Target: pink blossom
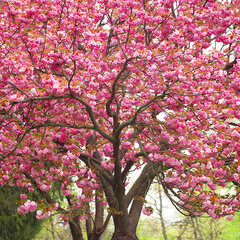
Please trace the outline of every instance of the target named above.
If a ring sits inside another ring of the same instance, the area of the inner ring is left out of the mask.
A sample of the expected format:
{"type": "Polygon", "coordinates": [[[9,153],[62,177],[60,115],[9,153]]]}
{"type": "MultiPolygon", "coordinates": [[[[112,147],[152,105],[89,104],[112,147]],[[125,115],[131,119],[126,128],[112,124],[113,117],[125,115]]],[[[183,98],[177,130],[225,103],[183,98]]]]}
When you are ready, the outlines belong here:
{"type": "Polygon", "coordinates": [[[142,212],[144,215],[151,216],[149,215],[153,214],[153,210],[152,207],[143,207],[142,212]]]}
{"type": "MultiPolygon", "coordinates": [[[[127,0],[121,1],[108,0],[86,1],[71,0],[62,5],[60,0],[53,1],[5,0],[0,3],[0,74],[1,78],[0,85],[0,185],[20,186],[31,192],[37,187],[43,192],[48,192],[57,181],[63,185],[59,190],[69,198],[69,207],[67,217],[63,219],[65,224],[77,212],[82,219],[85,215],[84,206],[88,203],[92,205],[96,191],[102,186],[106,196],[112,191],[112,199],[118,199],[117,185],[122,181],[122,191],[129,192],[127,199],[130,203],[139,194],[145,193],[143,183],[152,181],[153,175],[161,175],[163,184],[169,193],[174,188],[176,200],[195,215],[205,212],[215,218],[228,214],[233,214],[239,207],[238,197],[225,192],[218,194],[217,189],[226,187],[234,181],[239,182],[240,164],[240,131],[239,127],[240,111],[240,60],[239,1],[207,1],[203,4],[198,1],[182,1],[178,4],[172,0],[150,1],[127,0]],[[213,50],[214,40],[221,46],[213,50]]],[[[27,194],[20,194],[21,204],[17,211],[23,215],[44,206],[28,199],[27,194]]],[[[58,203],[48,204],[44,199],[45,208],[37,212],[37,219],[45,218],[58,209],[58,203]]],[[[144,207],[142,211],[149,216],[153,210],[149,207],[144,207]]],[[[102,205],[107,204],[101,196],[102,205]]]]}
{"type": "Polygon", "coordinates": [[[108,170],[113,169],[115,165],[111,163],[108,162],[110,161],[102,161],[101,164],[102,167],[108,170]]]}
{"type": "Polygon", "coordinates": [[[37,207],[37,203],[33,201],[29,202],[28,201],[26,205],[26,202],[25,204],[28,208],[30,212],[34,212],[35,211],[37,207]]]}
{"type": "Polygon", "coordinates": [[[180,199],[184,201],[187,201],[189,198],[186,194],[180,193],[180,199]]]}
{"type": "Polygon", "coordinates": [[[234,130],[232,133],[232,136],[237,138],[240,139],[240,133],[238,131],[234,130]]]}
{"type": "Polygon", "coordinates": [[[68,223],[68,221],[64,221],[60,224],[67,225],[68,223]]]}
{"type": "Polygon", "coordinates": [[[30,212],[34,212],[35,211],[37,207],[37,203],[33,201],[28,200],[23,204],[25,205],[21,205],[17,210],[20,214],[25,214],[29,212],[30,210],[30,212]]]}
{"type": "Polygon", "coordinates": [[[232,221],[234,219],[234,215],[229,215],[231,216],[227,216],[226,219],[230,221],[232,221]]]}
{"type": "Polygon", "coordinates": [[[57,203],[55,203],[53,210],[57,210],[59,208],[59,204],[57,203]]]}
{"type": "Polygon", "coordinates": [[[67,135],[68,134],[64,132],[63,134],[63,132],[58,135],[58,140],[62,143],[66,142],[66,140],[70,137],[67,135]]]}
{"type": "Polygon", "coordinates": [[[26,199],[27,197],[27,195],[25,194],[20,194],[20,198],[22,199],[26,199]]]}
{"type": "Polygon", "coordinates": [[[25,214],[29,212],[28,208],[24,205],[22,205],[16,210],[21,214],[25,214]]]}
{"type": "Polygon", "coordinates": [[[71,191],[69,190],[62,190],[63,194],[66,196],[71,196],[71,191]]]}
{"type": "Polygon", "coordinates": [[[108,203],[104,201],[100,203],[100,204],[104,206],[108,205],[108,203]]]}
{"type": "Polygon", "coordinates": [[[51,189],[52,186],[50,185],[42,184],[44,185],[40,185],[40,189],[43,191],[47,191],[51,189]]]}
{"type": "Polygon", "coordinates": [[[39,220],[43,219],[42,211],[40,210],[39,210],[35,213],[37,213],[36,216],[37,219],[39,220]]]}

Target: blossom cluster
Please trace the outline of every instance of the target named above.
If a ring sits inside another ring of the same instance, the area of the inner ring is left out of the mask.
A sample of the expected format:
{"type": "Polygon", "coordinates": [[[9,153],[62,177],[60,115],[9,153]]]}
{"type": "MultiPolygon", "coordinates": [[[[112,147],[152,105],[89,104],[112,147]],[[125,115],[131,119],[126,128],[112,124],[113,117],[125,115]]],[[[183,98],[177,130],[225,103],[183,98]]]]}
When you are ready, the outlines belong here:
{"type": "MultiPolygon", "coordinates": [[[[206,212],[214,218],[226,215],[232,215],[240,206],[239,186],[240,182],[240,96],[240,45],[240,6],[239,1],[169,1],[146,1],[130,0],[122,1],[106,0],[86,1],[68,0],[64,1],[44,0],[2,0],[0,6],[0,157],[0,185],[8,184],[27,188],[29,192],[39,191],[49,200],[53,186],[60,183],[59,189],[67,199],[69,205],[66,211],[74,213],[74,209],[84,209],[87,204],[94,201],[94,195],[103,188],[108,199],[118,199],[107,203],[120,214],[129,208],[118,209],[117,202],[128,198],[128,205],[138,193],[134,184],[129,184],[129,193],[126,187],[133,172],[137,169],[142,171],[136,181],[140,185],[157,176],[165,190],[173,192],[177,199],[171,199],[177,206],[197,215],[206,212]],[[229,193],[219,191],[229,185],[233,186],[233,191],[229,193]]],[[[27,195],[21,195],[21,199],[27,201],[18,208],[18,212],[24,214],[34,211],[39,207],[35,201],[25,200],[27,195]]],[[[48,217],[56,207],[50,207],[49,212],[39,208],[36,218],[48,217]]],[[[145,207],[142,212],[149,216],[152,212],[151,208],[145,207]]],[[[102,199],[101,204],[107,205],[102,199]]]]}
{"type": "Polygon", "coordinates": [[[20,214],[25,214],[29,212],[33,212],[35,211],[37,207],[37,203],[34,201],[27,200],[24,204],[20,206],[17,210],[20,214]]]}

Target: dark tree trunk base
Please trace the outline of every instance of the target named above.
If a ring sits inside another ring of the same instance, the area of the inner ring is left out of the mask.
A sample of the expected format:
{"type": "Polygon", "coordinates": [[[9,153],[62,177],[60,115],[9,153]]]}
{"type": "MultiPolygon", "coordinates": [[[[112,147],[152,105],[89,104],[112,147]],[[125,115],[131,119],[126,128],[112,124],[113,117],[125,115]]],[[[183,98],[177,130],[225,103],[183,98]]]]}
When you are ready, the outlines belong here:
{"type": "Polygon", "coordinates": [[[69,220],[70,231],[71,229],[72,239],[75,240],[83,240],[82,230],[81,229],[79,217],[74,217],[70,222],[69,220]]]}
{"type": "Polygon", "coordinates": [[[138,240],[138,239],[135,233],[131,233],[126,236],[127,235],[124,235],[120,232],[115,232],[113,235],[111,240],[138,240]]]}
{"type": "Polygon", "coordinates": [[[100,240],[101,236],[101,234],[90,234],[90,237],[89,235],[88,240],[100,240]]]}

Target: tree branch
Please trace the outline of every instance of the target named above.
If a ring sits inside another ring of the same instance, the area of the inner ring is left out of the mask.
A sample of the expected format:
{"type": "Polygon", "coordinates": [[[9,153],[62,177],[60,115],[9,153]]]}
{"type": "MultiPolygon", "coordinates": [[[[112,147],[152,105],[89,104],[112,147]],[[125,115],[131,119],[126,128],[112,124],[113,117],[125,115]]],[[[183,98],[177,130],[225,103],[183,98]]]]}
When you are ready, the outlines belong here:
{"type": "Polygon", "coordinates": [[[95,130],[106,139],[113,143],[114,141],[115,143],[115,138],[106,133],[102,128],[101,129],[97,122],[93,111],[92,110],[91,106],[81,98],[77,96],[72,92],[71,93],[72,98],[73,98],[85,106],[86,110],[88,113],[93,125],[95,130]]]}
{"type": "MultiPolygon", "coordinates": [[[[130,217],[132,226],[134,230],[136,230],[140,217],[142,208],[143,206],[143,201],[142,201],[138,199],[134,199],[131,207],[129,215],[130,217]]],[[[150,186],[152,184],[154,177],[155,176],[151,176],[138,188],[137,196],[141,197],[141,198],[145,199],[146,196],[150,186]]]]}
{"type": "Polygon", "coordinates": [[[118,81],[124,72],[127,68],[127,65],[130,60],[132,60],[132,58],[127,60],[126,60],[124,64],[122,69],[121,70],[118,74],[113,83],[112,88],[112,92],[110,97],[106,104],[106,108],[108,116],[113,117],[115,114],[111,112],[111,108],[110,107],[116,93],[116,85],[118,81]]]}
{"type": "MultiPolygon", "coordinates": [[[[29,175],[30,174],[25,173],[24,174],[31,182],[37,189],[37,190],[44,198],[49,204],[56,203],[50,196],[47,192],[41,190],[38,186],[34,178],[29,175]]],[[[67,211],[59,206],[58,209],[62,211],[63,212],[67,212],[67,211]]]]}
{"type": "Polygon", "coordinates": [[[101,167],[101,161],[97,159],[86,154],[81,153],[79,156],[79,160],[80,159],[89,167],[93,166],[97,168],[97,171],[99,171],[99,174],[98,172],[96,173],[99,177],[101,175],[108,183],[112,185],[113,184],[113,180],[112,176],[109,171],[105,170],[101,167]]]}
{"type": "MultiPolygon", "coordinates": [[[[154,178],[156,174],[154,170],[153,171],[153,166],[152,166],[149,164],[147,164],[143,169],[140,175],[128,192],[125,198],[125,200],[128,207],[129,205],[135,196],[137,196],[139,191],[139,186],[143,186],[142,185],[150,180],[150,183],[151,182],[153,178],[154,178]]],[[[156,165],[155,163],[154,165],[156,165]]]]}

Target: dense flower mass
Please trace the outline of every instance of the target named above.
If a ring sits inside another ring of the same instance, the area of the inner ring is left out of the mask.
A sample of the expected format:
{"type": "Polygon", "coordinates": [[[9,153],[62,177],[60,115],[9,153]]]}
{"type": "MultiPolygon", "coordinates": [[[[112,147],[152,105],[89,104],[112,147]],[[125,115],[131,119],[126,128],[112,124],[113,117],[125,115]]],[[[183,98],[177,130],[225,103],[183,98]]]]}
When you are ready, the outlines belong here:
{"type": "Polygon", "coordinates": [[[30,212],[34,212],[35,211],[37,207],[37,203],[33,201],[28,200],[23,204],[25,205],[21,205],[17,210],[19,213],[24,214],[28,213],[30,210],[30,212]]]}
{"type": "MultiPolygon", "coordinates": [[[[240,60],[240,1],[184,0],[23,0],[2,0],[0,7],[0,185],[8,184],[26,188],[30,191],[39,191],[45,199],[45,203],[39,206],[37,218],[48,217],[48,208],[52,209],[55,203],[50,195],[56,186],[66,197],[69,208],[58,207],[67,220],[90,215],[89,203],[94,202],[101,207],[105,197],[115,224],[115,240],[119,231],[126,236],[135,231],[143,205],[145,197],[153,179],[157,179],[176,207],[199,216],[204,212],[215,218],[233,214],[240,207],[240,123],[240,60]],[[126,188],[127,183],[135,169],[141,170],[140,175],[126,188]]],[[[35,210],[37,206],[28,199],[17,211],[21,213],[35,210]]],[[[148,213],[144,207],[143,212],[148,213]]]]}

